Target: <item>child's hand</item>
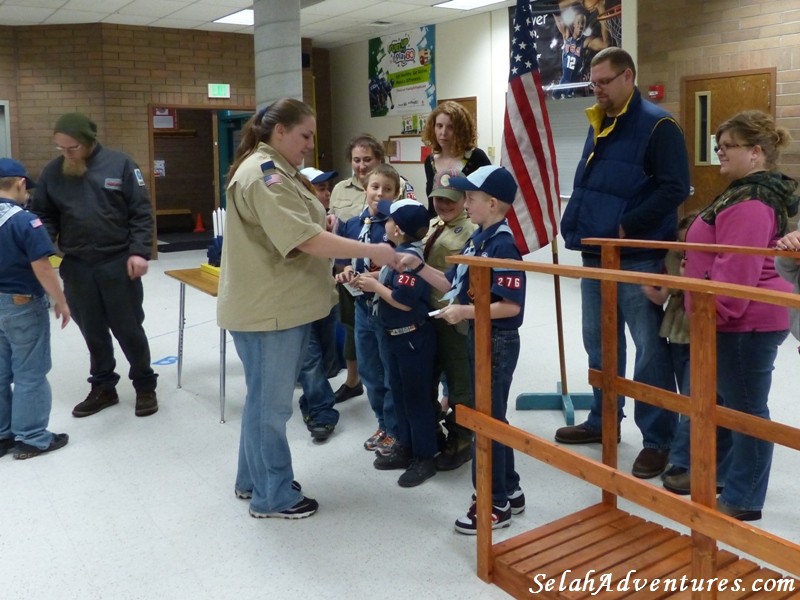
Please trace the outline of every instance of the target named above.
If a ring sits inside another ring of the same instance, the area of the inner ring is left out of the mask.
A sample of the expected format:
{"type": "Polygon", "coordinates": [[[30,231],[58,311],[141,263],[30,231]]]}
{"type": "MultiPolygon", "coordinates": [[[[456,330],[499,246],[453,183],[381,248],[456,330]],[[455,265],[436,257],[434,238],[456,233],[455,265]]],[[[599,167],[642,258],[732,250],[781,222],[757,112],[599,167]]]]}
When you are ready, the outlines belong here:
{"type": "Polygon", "coordinates": [[[644,295],[652,302],[660,306],[664,304],[669,296],[668,288],[646,285],[642,285],[641,288],[644,295]]]}
{"type": "Polygon", "coordinates": [[[354,271],[352,267],[348,265],[344,269],[341,273],[337,274],[335,277],[337,283],[349,283],[353,279],[355,275],[354,271]]]}
{"type": "Polygon", "coordinates": [[[326,229],[328,232],[335,233],[338,226],[338,218],[334,214],[330,214],[326,216],[326,229]]]}
{"type": "Polygon", "coordinates": [[[780,239],[776,244],[776,248],[780,250],[785,250],[800,251],[800,231],[796,230],[796,231],[791,232],[780,239]]]}
{"type": "Polygon", "coordinates": [[[376,279],[367,274],[360,274],[351,281],[351,285],[356,288],[369,293],[375,292],[380,284],[376,279]]]}
{"type": "Polygon", "coordinates": [[[450,324],[455,324],[465,320],[464,311],[467,307],[457,304],[451,304],[441,310],[442,311],[435,316],[436,319],[443,319],[450,324]]]}
{"type": "Polygon", "coordinates": [[[397,260],[397,271],[412,270],[418,267],[422,263],[422,259],[418,256],[413,254],[407,253],[400,253],[397,260]]]}

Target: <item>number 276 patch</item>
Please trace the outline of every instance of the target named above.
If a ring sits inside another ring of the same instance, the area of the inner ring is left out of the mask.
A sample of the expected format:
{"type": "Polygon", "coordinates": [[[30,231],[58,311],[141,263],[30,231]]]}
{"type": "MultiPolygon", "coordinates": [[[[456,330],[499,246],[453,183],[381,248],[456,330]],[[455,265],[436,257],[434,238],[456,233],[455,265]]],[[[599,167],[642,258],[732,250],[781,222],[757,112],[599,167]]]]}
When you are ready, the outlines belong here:
{"type": "Polygon", "coordinates": [[[517,275],[496,275],[496,284],[502,287],[510,289],[522,289],[522,280],[521,276],[517,275]]]}
{"type": "Polygon", "coordinates": [[[415,287],[416,283],[416,277],[406,274],[400,274],[397,279],[397,283],[404,286],[415,287]]]}

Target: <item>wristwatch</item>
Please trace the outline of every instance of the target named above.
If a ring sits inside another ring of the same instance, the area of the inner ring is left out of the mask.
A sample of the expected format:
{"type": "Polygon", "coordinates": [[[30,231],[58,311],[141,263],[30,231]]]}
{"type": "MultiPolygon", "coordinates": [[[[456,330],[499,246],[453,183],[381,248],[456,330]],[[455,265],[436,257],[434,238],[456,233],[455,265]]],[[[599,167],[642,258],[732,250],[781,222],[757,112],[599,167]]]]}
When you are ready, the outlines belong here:
{"type": "Polygon", "coordinates": [[[410,270],[410,273],[415,274],[419,274],[421,271],[425,266],[425,262],[421,261],[418,266],[410,270]]]}

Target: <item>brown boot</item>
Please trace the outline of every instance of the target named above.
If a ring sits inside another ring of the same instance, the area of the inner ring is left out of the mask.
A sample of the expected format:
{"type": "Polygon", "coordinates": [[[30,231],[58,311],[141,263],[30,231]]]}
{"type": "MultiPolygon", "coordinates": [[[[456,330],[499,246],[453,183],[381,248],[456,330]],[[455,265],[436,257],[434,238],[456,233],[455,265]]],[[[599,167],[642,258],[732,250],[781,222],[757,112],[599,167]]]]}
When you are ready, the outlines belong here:
{"type": "Polygon", "coordinates": [[[135,415],[138,417],[142,417],[151,415],[158,411],[157,395],[155,391],[149,391],[137,392],[136,397],[135,415]]]}
{"type": "Polygon", "coordinates": [[[74,407],[72,414],[75,418],[80,418],[92,415],[108,407],[118,404],[119,399],[115,388],[104,388],[97,386],[93,386],[86,399],[74,407]]]}

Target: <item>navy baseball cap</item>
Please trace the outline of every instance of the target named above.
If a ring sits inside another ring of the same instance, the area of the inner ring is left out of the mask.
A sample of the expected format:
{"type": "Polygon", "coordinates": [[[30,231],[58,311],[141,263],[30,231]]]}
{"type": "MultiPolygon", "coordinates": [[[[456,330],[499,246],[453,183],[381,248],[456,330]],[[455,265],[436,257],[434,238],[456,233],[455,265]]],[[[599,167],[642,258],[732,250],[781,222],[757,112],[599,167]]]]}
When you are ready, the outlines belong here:
{"type": "Polygon", "coordinates": [[[26,181],[26,188],[29,189],[36,187],[36,183],[28,176],[25,168],[20,162],[10,158],[0,158],[0,178],[7,177],[23,177],[26,181]]]}
{"type": "Polygon", "coordinates": [[[422,239],[427,231],[429,224],[429,217],[427,208],[415,200],[407,199],[403,199],[395,201],[385,200],[380,200],[378,204],[378,209],[380,213],[387,215],[408,235],[417,239],[422,239]]]}
{"type": "Polygon", "coordinates": [[[308,167],[299,171],[306,177],[307,177],[312,184],[320,184],[328,181],[334,178],[338,177],[338,171],[332,171],[324,172],[312,167],[308,167]]]}
{"type": "Polygon", "coordinates": [[[481,167],[466,177],[450,177],[450,187],[466,191],[481,191],[505,203],[513,204],[517,192],[518,186],[512,175],[502,166],[489,165],[481,167]]]}

